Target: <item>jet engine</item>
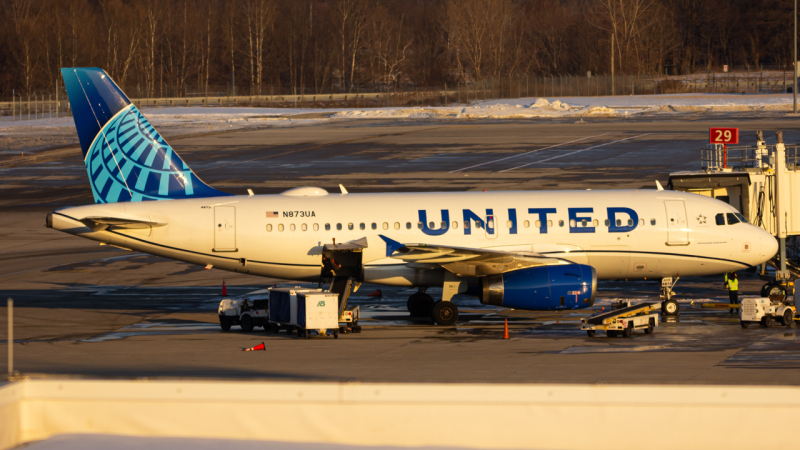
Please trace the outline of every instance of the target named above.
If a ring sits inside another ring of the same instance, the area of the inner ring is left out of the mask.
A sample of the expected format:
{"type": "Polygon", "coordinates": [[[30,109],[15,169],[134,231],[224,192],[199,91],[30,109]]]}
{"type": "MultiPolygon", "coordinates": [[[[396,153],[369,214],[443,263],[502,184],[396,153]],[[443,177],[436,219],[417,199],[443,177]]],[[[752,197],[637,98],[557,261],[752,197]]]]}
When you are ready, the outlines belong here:
{"type": "Polygon", "coordinates": [[[577,264],[553,265],[532,267],[483,277],[481,281],[480,303],[525,310],[550,310],[586,308],[593,305],[596,293],[597,279],[596,271],[592,266],[577,264]]]}

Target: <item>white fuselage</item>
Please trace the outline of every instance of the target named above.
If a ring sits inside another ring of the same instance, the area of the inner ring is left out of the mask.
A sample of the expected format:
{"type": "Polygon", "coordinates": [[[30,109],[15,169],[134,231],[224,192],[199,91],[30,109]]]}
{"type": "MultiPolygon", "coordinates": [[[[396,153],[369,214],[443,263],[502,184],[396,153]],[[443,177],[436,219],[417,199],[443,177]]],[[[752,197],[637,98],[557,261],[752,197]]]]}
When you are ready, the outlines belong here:
{"type": "Polygon", "coordinates": [[[404,286],[441,286],[443,271],[408,267],[404,262],[387,257],[386,245],[379,234],[401,243],[419,243],[548,255],[595,267],[599,279],[634,279],[708,275],[754,266],[771,258],[778,248],[773,236],[751,224],[716,225],[715,215],[737,212],[730,205],[710,198],[684,192],[647,190],[591,191],[567,191],[408,193],[237,196],[151,202],[101,204],[61,209],[53,213],[52,227],[56,229],[116,246],[220,269],[290,280],[315,281],[320,278],[323,245],[367,239],[363,254],[363,282],[404,286]],[[136,228],[112,227],[94,232],[80,221],[92,217],[126,217],[158,224],[136,228]],[[485,227],[493,215],[494,230],[485,227]],[[609,208],[618,212],[609,217],[609,208]],[[629,211],[638,216],[634,222],[629,211]]]}

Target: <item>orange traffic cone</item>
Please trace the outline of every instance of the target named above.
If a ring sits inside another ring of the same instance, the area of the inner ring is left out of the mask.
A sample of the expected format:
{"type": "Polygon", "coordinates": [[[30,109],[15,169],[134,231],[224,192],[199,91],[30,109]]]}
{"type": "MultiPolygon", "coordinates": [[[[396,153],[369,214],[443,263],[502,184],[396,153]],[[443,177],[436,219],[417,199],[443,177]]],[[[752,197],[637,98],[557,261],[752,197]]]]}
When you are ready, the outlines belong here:
{"type": "Polygon", "coordinates": [[[505,319],[505,321],[503,339],[510,339],[508,325],[507,319],[505,319]]]}
{"type": "Polygon", "coordinates": [[[380,289],[379,289],[374,292],[368,295],[368,297],[382,297],[382,293],[380,289]]]}
{"type": "Polygon", "coordinates": [[[221,295],[223,296],[227,296],[227,289],[225,281],[223,279],[222,290],[221,295]]]}
{"type": "Polygon", "coordinates": [[[250,348],[244,349],[242,350],[245,351],[249,351],[264,350],[265,352],[265,346],[263,342],[262,343],[256,346],[250,348]]]}

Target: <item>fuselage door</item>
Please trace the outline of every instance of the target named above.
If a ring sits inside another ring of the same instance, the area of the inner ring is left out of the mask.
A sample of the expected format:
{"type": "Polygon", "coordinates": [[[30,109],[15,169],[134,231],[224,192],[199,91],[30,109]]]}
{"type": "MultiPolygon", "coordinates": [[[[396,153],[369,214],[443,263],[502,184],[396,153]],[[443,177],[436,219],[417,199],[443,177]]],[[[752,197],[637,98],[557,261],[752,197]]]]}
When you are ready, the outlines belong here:
{"type": "Polygon", "coordinates": [[[686,211],[684,201],[680,200],[669,200],[664,202],[666,207],[668,233],[667,242],[668,245],[689,245],[689,229],[686,211]]]}
{"type": "Polygon", "coordinates": [[[236,242],[236,230],[235,207],[231,206],[215,206],[214,211],[214,252],[233,252],[237,251],[236,242]]]}
{"type": "Polygon", "coordinates": [[[494,215],[487,215],[485,223],[485,234],[488,239],[493,239],[497,238],[498,232],[497,227],[498,229],[498,218],[494,215]]]}

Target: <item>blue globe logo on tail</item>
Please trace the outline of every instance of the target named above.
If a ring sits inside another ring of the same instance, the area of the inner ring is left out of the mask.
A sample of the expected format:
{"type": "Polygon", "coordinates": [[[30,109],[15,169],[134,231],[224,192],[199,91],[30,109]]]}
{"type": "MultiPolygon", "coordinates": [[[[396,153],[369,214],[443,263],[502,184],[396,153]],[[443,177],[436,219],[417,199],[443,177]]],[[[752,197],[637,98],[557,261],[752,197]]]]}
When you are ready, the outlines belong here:
{"type": "Polygon", "coordinates": [[[214,197],[230,195],[209,187],[195,175],[136,107],[101,69],[82,69],[62,69],[74,119],[85,158],[85,162],[94,198],[96,203],[126,202],[214,197]]]}

